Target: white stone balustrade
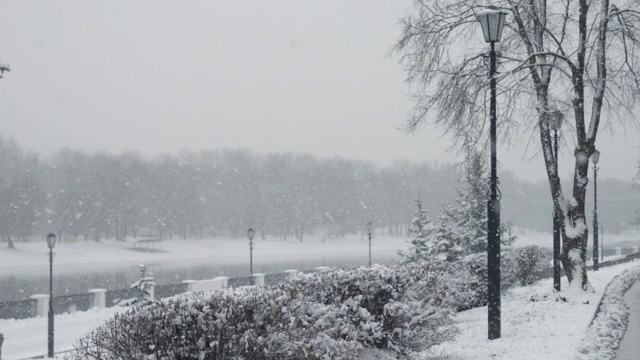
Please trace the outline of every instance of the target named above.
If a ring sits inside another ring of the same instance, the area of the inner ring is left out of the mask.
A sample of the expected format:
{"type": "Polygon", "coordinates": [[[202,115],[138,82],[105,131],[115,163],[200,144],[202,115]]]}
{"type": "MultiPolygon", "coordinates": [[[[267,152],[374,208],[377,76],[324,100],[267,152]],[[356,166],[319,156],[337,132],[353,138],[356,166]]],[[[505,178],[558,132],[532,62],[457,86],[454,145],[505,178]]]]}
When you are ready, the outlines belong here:
{"type": "Polygon", "coordinates": [[[259,286],[264,286],[265,274],[261,273],[255,273],[257,274],[253,274],[254,281],[254,285],[259,286]]]}
{"type": "Polygon", "coordinates": [[[103,289],[99,288],[97,289],[90,289],[89,292],[90,293],[94,294],[94,307],[100,308],[101,309],[106,307],[106,289],[103,289]]]}
{"type": "Polygon", "coordinates": [[[287,274],[287,280],[290,281],[294,280],[297,276],[298,272],[298,270],[294,269],[288,269],[290,270],[286,270],[283,272],[287,274]]]}
{"type": "Polygon", "coordinates": [[[49,295],[47,294],[35,294],[30,296],[30,298],[36,300],[37,302],[36,308],[37,310],[37,316],[42,317],[44,317],[48,316],[49,304],[49,295]]]}

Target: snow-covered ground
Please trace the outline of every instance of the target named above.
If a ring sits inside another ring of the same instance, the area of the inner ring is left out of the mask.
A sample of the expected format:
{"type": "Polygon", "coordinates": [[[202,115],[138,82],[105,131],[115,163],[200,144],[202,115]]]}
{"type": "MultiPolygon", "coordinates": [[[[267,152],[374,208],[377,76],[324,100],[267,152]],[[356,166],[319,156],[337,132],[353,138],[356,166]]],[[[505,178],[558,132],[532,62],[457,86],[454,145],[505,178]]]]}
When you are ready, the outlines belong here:
{"type": "MultiPolygon", "coordinates": [[[[640,265],[637,261],[616,266],[589,273],[589,280],[596,292],[588,293],[573,289],[568,289],[565,277],[562,284],[564,290],[559,294],[568,300],[564,301],[552,293],[553,283],[552,279],[541,280],[532,286],[514,289],[502,297],[502,335],[500,339],[487,340],[487,307],[478,308],[456,314],[456,320],[461,332],[454,341],[439,345],[422,354],[422,360],[449,359],[453,360],[474,359],[492,359],[517,360],[530,359],[534,360],[547,359],[582,359],[580,350],[584,348],[585,339],[593,340],[598,334],[606,337],[612,329],[597,329],[595,336],[589,326],[607,286],[616,276],[629,269],[640,270],[640,265]]],[[[590,349],[592,357],[585,357],[589,359],[607,359],[599,352],[607,349],[590,349]]]]}

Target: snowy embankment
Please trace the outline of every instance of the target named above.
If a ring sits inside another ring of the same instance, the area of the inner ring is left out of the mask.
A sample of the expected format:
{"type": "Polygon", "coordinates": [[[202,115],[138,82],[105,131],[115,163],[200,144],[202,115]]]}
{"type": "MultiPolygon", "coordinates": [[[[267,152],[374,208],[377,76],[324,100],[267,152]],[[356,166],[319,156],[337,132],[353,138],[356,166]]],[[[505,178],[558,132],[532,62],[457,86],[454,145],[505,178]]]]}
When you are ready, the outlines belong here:
{"type": "Polygon", "coordinates": [[[640,263],[636,261],[607,268],[603,268],[596,272],[589,272],[590,283],[596,291],[592,293],[584,293],[578,289],[569,288],[564,277],[562,285],[564,290],[558,296],[552,292],[553,283],[551,279],[542,280],[531,286],[513,289],[502,297],[502,338],[494,340],[487,340],[487,308],[484,307],[458,313],[455,321],[461,332],[454,341],[444,343],[420,354],[419,359],[425,360],[448,359],[452,360],[475,359],[533,359],[610,359],[624,332],[628,312],[621,300],[622,294],[640,274],[640,263]],[[598,307],[602,299],[602,307],[598,307]]]}
{"type": "MultiPolygon", "coordinates": [[[[37,356],[41,356],[47,353],[47,339],[48,319],[43,316],[24,320],[0,319],[0,333],[4,334],[5,339],[2,348],[2,360],[22,359],[37,356]]],[[[118,311],[123,312],[126,308],[114,307],[113,308],[99,309],[95,308],[89,311],[58,315],[55,316],[54,330],[55,351],[59,352],[73,349],[73,345],[80,337],[85,336],[89,330],[98,326],[115,315],[118,311]]]]}
{"type": "MultiPolygon", "coordinates": [[[[531,286],[514,289],[502,297],[502,339],[487,341],[487,307],[470,310],[456,314],[456,323],[461,332],[455,340],[435,347],[417,357],[424,360],[447,359],[453,360],[472,359],[607,359],[622,334],[621,330],[626,324],[626,309],[619,301],[625,288],[629,286],[633,278],[640,276],[640,263],[636,261],[589,273],[590,281],[597,292],[586,294],[567,288],[563,278],[564,291],[558,297],[552,293],[552,279],[543,280],[531,286]],[[603,303],[598,310],[600,299],[603,303]],[[582,354],[585,349],[589,354],[582,354]]],[[[3,360],[18,359],[46,353],[46,318],[19,320],[0,320],[0,330],[6,335],[3,350],[3,360]]],[[[56,316],[56,350],[60,351],[72,348],[74,341],[113,315],[118,309],[111,308],[80,313],[56,316]]]]}
{"type": "Polygon", "coordinates": [[[623,298],[624,294],[634,283],[640,279],[640,266],[635,267],[626,271],[618,276],[609,284],[601,301],[597,312],[580,345],[580,354],[577,359],[584,360],[604,360],[616,358],[616,354],[614,349],[617,349],[628,325],[629,311],[628,307],[623,298]]]}

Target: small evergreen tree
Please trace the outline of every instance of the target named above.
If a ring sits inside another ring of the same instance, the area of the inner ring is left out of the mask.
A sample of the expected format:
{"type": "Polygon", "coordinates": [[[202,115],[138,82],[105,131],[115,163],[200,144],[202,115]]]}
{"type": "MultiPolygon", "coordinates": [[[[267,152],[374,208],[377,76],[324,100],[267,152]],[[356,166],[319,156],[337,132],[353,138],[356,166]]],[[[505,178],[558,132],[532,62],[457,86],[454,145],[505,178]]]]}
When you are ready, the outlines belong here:
{"type": "MultiPolygon", "coordinates": [[[[486,167],[486,159],[481,152],[471,151],[467,157],[465,164],[465,183],[462,188],[458,190],[458,198],[456,201],[457,207],[452,210],[452,216],[457,227],[456,232],[460,238],[457,241],[463,249],[465,253],[470,254],[483,252],[487,252],[487,231],[488,221],[487,208],[489,181],[485,171],[486,167]]],[[[501,244],[508,247],[514,242],[516,237],[511,235],[510,231],[511,227],[511,223],[501,223],[500,229],[501,233],[501,244]]]]}
{"type": "Polygon", "coordinates": [[[479,152],[472,152],[467,157],[465,164],[465,182],[462,189],[458,189],[458,198],[456,201],[457,206],[453,211],[458,234],[460,238],[458,241],[461,245],[466,253],[472,253],[485,252],[487,249],[487,226],[488,222],[487,211],[487,189],[488,180],[485,172],[486,162],[479,152]]]}
{"type": "Polygon", "coordinates": [[[456,261],[463,255],[464,251],[459,242],[459,236],[452,227],[452,218],[453,208],[447,203],[443,203],[433,235],[433,241],[428,242],[429,251],[429,255],[436,257],[442,260],[451,261],[456,261]]]}
{"type": "Polygon", "coordinates": [[[406,251],[400,251],[399,255],[403,257],[405,262],[412,262],[424,259],[430,255],[431,251],[430,249],[432,245],[429,244],[430,238],[434,232],[434,228],[432,223],[428,216],[428,210],[422,208],[422,202],[420,198],[418,198],[417,203],[418,210],[415,212],[415,216],[409,229],[410,233],[415,234],[415,238],[410,241],[411,247],[406,251]]]}

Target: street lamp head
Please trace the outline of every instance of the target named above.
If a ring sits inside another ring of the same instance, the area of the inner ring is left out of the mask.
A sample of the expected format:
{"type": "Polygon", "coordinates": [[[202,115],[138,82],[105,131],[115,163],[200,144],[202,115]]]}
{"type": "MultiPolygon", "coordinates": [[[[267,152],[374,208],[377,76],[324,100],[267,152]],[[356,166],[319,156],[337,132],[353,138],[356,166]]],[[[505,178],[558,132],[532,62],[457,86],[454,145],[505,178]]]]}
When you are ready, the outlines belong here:
{"type": "Polygon", "coordinates": [[[139,263],[139,269],[142,274],[145,271],[146,267],[147,266],[143,263],[139,263]]]}
{"type": "Polygon", "coordinates": [[[255,234],[255,230],[253,228],[249,228],[247,231],[247,235],[249,239],[249,240],[253,240],[255,234]]]}
{"type": "Polygon", "coordinates": [[[500,42],[505,20],[507,13],[500,10],[496,7],[491,6],[481,11],[476,14],[477,18],[481,25],[484,34],[485,42],[500,42]]]}
{"type": "Polygon", "coordinates": [[[591,157],[594,164],[598,164],[600,153],[601,152],[596,149],[595,149],[591,157]]]}
{"type": "Polygon", "coordinates": [[[56,235],[52,233],[49,233],[46,238],[47,244],[47,245],[50,249],[54,248],[56,239],[56,235]]]}
{"type": "Polygon", "coordinates": [[[370,221],[367,225],[367,229],[369,237],[371,234],[372,236],[373,230],[373,226],[371,222],[370,221]]]}
{"type": "Polygon", "coordinates": [[[564,117],[564,113],[559,110],[555,110],[549,113],[549,118],[550,128],[552,131],[556,131],[560,130],[561,127],[563,122],[564,117]]]}

